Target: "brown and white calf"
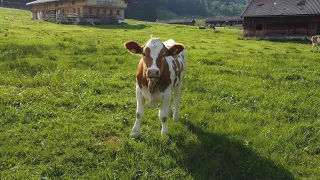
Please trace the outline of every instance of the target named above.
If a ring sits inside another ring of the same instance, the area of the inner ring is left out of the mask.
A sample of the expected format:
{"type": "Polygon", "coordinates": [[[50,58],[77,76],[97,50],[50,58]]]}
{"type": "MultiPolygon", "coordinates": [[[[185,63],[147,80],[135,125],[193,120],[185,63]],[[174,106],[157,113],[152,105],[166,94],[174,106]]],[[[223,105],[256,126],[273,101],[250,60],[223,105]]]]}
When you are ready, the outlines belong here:
{"type": "Polygon", "coordinates": [[[145,45],[141,46],[137,43],[133,41],[126,42],[124,45],[128,51],[134,54],[138,54],[142,56],[136,74],[136,97],[137,103],[136,116],[136,120],[131,132],[131,137],[137,137],[140,130],[141,118],[143,117],[145,110],[145,101],[147,101],[150,108],[155,108],[159,102],[160,103],[159,110],[159,117],[162,123],[161,135],[169,132],[166,123],[169,116],[172,112],[170,102],[172,91],[174,94],[174,108],[173,119],[178,121],[178,111],[183,80],[186,67],[186,53],[184,49],[184,45],[177,43],[173,40],[162,42],[157,38],[151,38],[145,45]]]}
{"type": "Polygon", "coordinates": [[[312,49],[314,53],[315,51],[318,47],[317,46],[318,43],[320,43],[320,35],[316,35],[311,37],[312,45],[312,49]]]}

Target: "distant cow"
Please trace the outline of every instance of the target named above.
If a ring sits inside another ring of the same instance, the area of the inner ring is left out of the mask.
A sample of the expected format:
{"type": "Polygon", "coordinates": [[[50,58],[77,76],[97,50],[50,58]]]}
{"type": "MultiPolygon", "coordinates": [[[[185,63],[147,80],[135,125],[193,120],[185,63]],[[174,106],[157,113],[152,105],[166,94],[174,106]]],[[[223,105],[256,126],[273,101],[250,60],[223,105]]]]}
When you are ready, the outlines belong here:
{"type": "Polygon", "coordinates": [[[211,24],[208,24],[208,27],[213,29],[214,32],[216,32],[216,30],[215,25],[211,24]]]}
{"type": "Polygon", "coordinates": [[[150,108],[155,108],[158,102],[160,104],[159,115],[162,125],[161,134],[166,134],[168,131],[166,123],[169,116],[172,112],[170,102],[172,92],[174,92],[174,108],[173,119],[178,121],[178,111],[183,80],[186,67],[186,53],[184,49],[184,45],[177,43],[173,40],[162,42],[157,38],[151,38],[145,45],[141,46],[137,43],[133,41],[129,41],[124,44],[127,50],[132,53],[142,55],[136,74],[136,97],[137,101],[136,120],[131,132],[131,137],[137,137],[140,130],[140,121],[144,114],[145,110],[145,101],[147,101],[150,108]]]}
{"type": "Polygon", "coordinates": [[[311,37],[312,45],[312,49],[314,53],[316,49],[318,49],[317,45],[320,41],[320,35],[316,35],[311,37]]]}

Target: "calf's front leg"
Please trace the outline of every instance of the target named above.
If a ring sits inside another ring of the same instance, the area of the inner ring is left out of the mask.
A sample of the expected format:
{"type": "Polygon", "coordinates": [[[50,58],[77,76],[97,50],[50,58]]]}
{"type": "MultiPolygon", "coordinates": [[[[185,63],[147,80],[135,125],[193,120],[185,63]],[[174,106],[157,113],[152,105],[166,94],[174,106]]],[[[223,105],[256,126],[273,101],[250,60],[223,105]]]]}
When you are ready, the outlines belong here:
{"type": "Polygon", "coordinates": [[[136,137],[138,136],[140,129],[141,122],[140,121],[142,118],[144,114],[145,110],[145,101],[140,91],[138,86],[137,85],[136,92],[137,105],[136,114],[136,120],[131,132],[130,136],[135,138],[136,137]]]}
{"type": "Polygon", "coordinates": [[[165,95],[161,103],[159,111],[159,119],[161,120],[162,124],[161,135],[167,134],[168,132],[167,124],[166,123],[168,119],[170,111],[171,111],[170,102],[170,95],[165,95]]]}

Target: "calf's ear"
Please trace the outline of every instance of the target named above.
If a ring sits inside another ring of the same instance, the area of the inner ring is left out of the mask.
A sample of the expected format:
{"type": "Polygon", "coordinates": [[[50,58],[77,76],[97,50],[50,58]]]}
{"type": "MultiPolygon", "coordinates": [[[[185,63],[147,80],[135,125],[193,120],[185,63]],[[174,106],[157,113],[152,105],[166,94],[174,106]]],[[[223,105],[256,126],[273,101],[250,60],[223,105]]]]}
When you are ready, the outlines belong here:
{"type": "Polygon", "coordinates": [[[143,50],[143,48],[137,43],[133,41],[127,41],[129,42],[125,42],[124,45],[127,50],[133,54],[142,54],[143,50]]]}
{"type": "Polygon", "coordinates": [[[181,44],[178,43],[168,48],[168,52],[167,55],[169,56],[173,56],[177,55],[183,51],[184,50],[184,46],[185,45],[181,44]]]}

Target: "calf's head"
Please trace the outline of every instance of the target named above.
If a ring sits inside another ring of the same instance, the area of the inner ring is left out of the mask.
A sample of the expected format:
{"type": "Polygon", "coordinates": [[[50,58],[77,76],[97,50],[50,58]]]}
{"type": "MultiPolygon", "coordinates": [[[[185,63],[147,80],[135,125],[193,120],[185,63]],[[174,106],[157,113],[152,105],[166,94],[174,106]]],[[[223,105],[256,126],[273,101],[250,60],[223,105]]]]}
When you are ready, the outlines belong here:
{"type": "Polygon", "coordinates": [[[166,62],[165,57],[168,56],[173,56],[177,55],[182,51],[184,50],[184,46],[181,44],[175,44],[170,47],[165,47],[163,43],[157,38],[151,38],[145,45],[141,46],[137,43],[133,41],[129,41],[124,44],[126,49],[133,54],[137,54],[142,56],[141,62],[143,65],[143,77],[147,79],[149,91],[152,92],[154,87],[156,86],[164,70],[165,64],[166,62]]]}

